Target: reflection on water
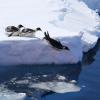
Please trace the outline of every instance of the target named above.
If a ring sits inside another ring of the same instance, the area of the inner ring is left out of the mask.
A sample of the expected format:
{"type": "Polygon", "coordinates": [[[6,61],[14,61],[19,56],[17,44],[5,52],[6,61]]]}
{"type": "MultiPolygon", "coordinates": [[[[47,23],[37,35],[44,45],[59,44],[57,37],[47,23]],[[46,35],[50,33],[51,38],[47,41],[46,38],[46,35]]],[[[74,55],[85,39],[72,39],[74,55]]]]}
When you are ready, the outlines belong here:
{"type": "Polygon", "coordinates": [[[87,65],[92,64],[95,60],[95,58],[94,58],[97,52],[100,48],[100,39],[98,39],[97,43],[94,48],[90,50],[86,53],[84,53],[83,60],[82,64],[85,65],[87,65]]]}
{"type": "MultiPolygon", "coordinates": [[[[42,99],[47,96],[55,94],[55,92],[59,92],[58,93],[62,92],[62,93],[66,91],[66,92],[70,91],[69,92],[77,91],[80,89],[77,86],[80,73],[82,68],[81,63],[76,63],[78,64],[64,65],[53,65],[55,64],[49,65],[27,65],[9,66],[0,66],[0,84],[2,84],[7,88],[12,91],[19,93],[26,93],[27,97],[26,96],[25,100],[34,100],[35,98],[39,100],[42,99]]],[[[97,45],[87,53],[84,53],[84,55],[82,65],[85,65],[90,64],[94,61],[94,57],[100,46],[100,40],[98,40],[97,45]]]]}

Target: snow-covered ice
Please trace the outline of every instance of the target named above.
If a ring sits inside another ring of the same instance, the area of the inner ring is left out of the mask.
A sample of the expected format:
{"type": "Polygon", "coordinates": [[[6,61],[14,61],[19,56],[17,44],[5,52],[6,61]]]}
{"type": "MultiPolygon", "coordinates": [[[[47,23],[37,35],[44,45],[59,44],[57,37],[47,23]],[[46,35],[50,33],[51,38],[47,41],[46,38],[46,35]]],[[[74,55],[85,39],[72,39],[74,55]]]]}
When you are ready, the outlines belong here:
{"type": "Polygon", "coordinates": [[[90,9],[85,3],[79,0],[43,0],[45,1],[39,0],[25,0],[27,1],[21,0],[14,1],[12,0],[2,0],[0,4],[0,10],[1,14],[0,19],[0,28],[1,26],[0,35],[0,64],[7,64],[5,65],[12,64],[45,64],[45,63],[49,64],[56,63],[54,64],[76,63],[82,60],[82,56],[83,52],[87,52],[89,50],[94,47],[97,41],[100,36],[99,31],[100,33],[100,21],[99,17],[95,12],[95,11],[90,9]],[[13,37],[7,37],[4,30],[7,25],[19,25],[17,24],[22,24],[28,27],[34,28],[38,27],[38,26],[42,28],[43,32],[41,32],[36,33],[36,37],[39,37],[37,38],[33,38],[13,37]],[[45,37],[43,33],[44,31],[49,31],[51,37],[55,38],[61,41],[61,43],[69,47],[71,51],[63,50],[57,50],[51,47],[46,41],[41,38],[45,37]]]}
{"type": "Polygon", "coordinates": [[[43,82],[39,83],[34,84],[36,83],[34,83],[29,86],[32,88],[37,88],[41,89],[50,90],[54,92],[59,93],[72,92],[76,92],[80,91],[80,87],[79,87],[72,83],[60,82],[43,82]]]}
{"type": "Polygon", "coordinates": [[[78,63],[76,62],[81,61],[82,52],[80,52],[82,47],[77,45],[75,41],[76,41],[81,44],[80,42],[80,38],[77,36],[75,37],[70,37],[68,38],[63,37],[60,39],[58,40],[61,40],[63,44],[69,47],[70,49],[70,51],[64,50],[57,50],[53,48],[52,47],[51,45],[46,42],[48,41],[36,39],[28,40],[17,40],[15,41],[10,39],[10,41],[4,41],[0,42],[0,49],[1,47],[0,56],[0,64],[7,64],[5,65],[14,64],[53,64],[51,63],[58,64],[74,63],[78,63]],[[76,55],[77,50],[80,55],[77,55],[77,53],[76,55]],[[67,39],[67,43],[65,40],[67,39]]]}
{"type": "Polygon", "coordinates": [[[16,93],[11,91],[7,89],[2,85],[0,85],[0,100],[24,100],[26,95],[24,94],[26,93],[16,93]]]}

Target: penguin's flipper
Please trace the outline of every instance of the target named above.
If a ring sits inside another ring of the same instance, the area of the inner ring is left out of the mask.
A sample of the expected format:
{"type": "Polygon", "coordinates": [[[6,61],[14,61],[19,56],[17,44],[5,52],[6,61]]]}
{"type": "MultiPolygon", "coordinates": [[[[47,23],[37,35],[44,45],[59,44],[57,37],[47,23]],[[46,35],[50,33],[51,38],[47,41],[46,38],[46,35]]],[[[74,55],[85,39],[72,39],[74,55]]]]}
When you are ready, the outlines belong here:
{"type": "Polygon", "coordinates": [[[49,39],[50,37],[49,32],[47,30],[47,35],[49,39]]]}
{"type": "Polygon", "coordinates": [[[50,38],[48,34],[48,32],[44,32],[45,38],[47,40],[51,39],[50,38]]]}
{"type": "Polygon", "coordinates": [[[12,33],[7,36],[10,37],[13,35],[13,31],[12,33]]]}
{"type": "Polygon", "coordinates": [[[45,37],[47,37],[46,32],[44,32],[45,37]]]}

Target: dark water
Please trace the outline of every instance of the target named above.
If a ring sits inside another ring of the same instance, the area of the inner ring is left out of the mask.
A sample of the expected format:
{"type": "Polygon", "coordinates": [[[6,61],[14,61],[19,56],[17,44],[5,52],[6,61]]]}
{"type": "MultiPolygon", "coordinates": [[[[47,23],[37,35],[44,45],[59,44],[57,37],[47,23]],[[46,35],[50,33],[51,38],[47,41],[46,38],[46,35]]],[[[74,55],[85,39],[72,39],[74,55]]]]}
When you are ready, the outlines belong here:
{"type": "Polygon", "coordinates": [[[37,100],[100,100],[100,62],[100,51],[99,46],[100,48],[100,42],[98,41],[97,45],[91,50],[87,53],[84,53],[83,61],[82,65],[81,63],[79,63],[75,65],[47,65],[39,66],[41,65],[36,66],[30,65],[9,66],[0,66],[0,84],[4,84],[6,87],[12,91],[19,93],[26,93],[27,97],[26,96],[25,100],[34,100],[33,97],[37,98],[37,100]],[[82,89],[78,92],[62,93],[64,94],[57,93],[50,91],[38,89],[32,88],[29,87],[29,83],[35,83],[44,82],[51,81],[49,82],[56,81],[62,81],[57,78],[58,75],[62,75],[62,76],[66,77],[65,82],[68,82],[72,80],[76,80],[77,82],[76,84],[80,86],[81,88],[82,89]],[[18,81],[21,80],[28,80],[28,83],[27,81],[23,83],[19,84],[18,81]],[[46,77],[43,76],[46,75],[46,77]]]}

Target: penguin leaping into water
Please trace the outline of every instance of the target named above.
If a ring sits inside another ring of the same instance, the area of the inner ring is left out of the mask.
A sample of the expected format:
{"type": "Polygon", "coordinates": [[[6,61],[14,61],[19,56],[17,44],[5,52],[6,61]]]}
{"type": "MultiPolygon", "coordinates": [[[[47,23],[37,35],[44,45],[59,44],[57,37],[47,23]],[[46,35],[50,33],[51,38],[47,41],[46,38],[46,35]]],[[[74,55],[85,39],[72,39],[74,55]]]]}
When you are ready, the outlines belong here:
{"type": "Polygon", "coordinates": [[[44,32],[45,37],[43,38],[45,39],[54,47],[58,49],[62,49],[69,50],[69,48],[68,47],[61,44],[61,42],[54,39],[50,37],[48,31],[46,32],[44,32]]]}

